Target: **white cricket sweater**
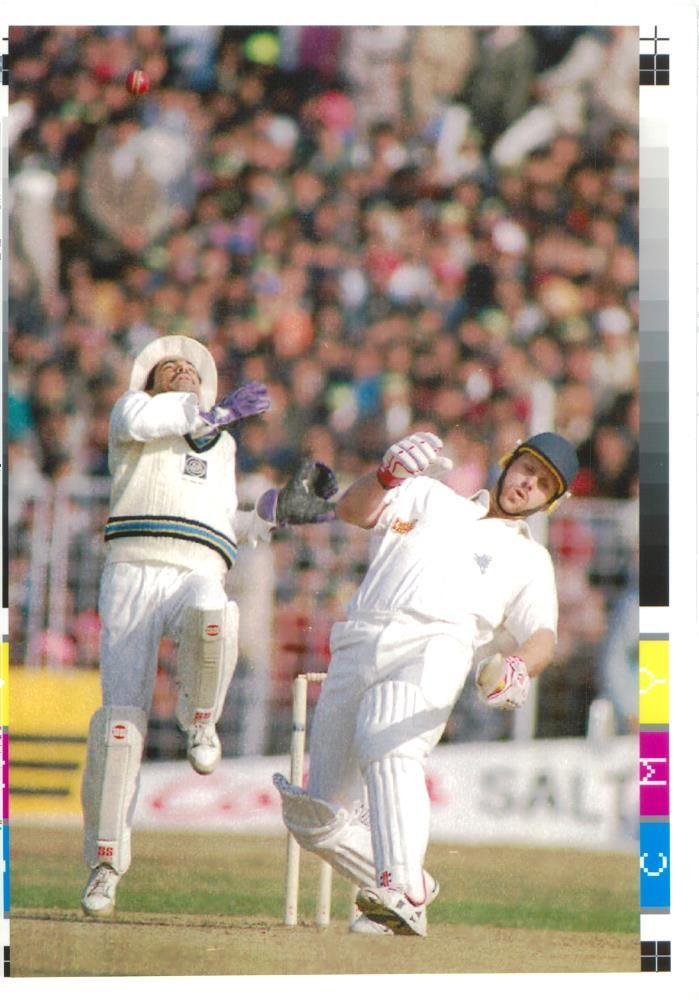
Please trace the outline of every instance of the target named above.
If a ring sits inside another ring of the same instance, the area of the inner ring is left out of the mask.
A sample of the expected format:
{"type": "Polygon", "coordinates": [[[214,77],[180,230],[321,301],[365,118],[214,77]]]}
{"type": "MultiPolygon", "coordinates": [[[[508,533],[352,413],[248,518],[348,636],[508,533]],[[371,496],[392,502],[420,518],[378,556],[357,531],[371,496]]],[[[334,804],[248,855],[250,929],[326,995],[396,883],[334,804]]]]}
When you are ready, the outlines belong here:
{"type": "Polygon", "coordinates": [[[196,395],[188,393],[170,392],[153,396],[141,391],[129,391],[116,402],[110,421],[109,467],[113,477],[110,514],[105,530],[108,561],[162,562],[202,572],[225,573],[234,563],[237,552],[235,525],[237,508],[235,469],[236,444],[229,434],[215,434],[207,439],[197,438],[209,428],[201,421],[196,395]]]}

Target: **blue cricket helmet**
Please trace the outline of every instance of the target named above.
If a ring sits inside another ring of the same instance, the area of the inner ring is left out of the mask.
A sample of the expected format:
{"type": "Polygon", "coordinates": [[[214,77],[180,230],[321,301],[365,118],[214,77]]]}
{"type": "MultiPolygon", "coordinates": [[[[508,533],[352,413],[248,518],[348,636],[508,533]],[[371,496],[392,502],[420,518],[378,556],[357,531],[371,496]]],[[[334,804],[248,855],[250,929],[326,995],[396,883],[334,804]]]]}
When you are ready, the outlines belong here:
{"type": "Polygon", "coordinates": [[[554,500],[564,495],[575,478],[579,468],[579,464],[575,448],[564,438],[555,432],[542,432],[532,436],[517,446],[512,454],[508,464],[519,454],[523,452],[530,452],[540,459],[555,476],[558,481],[558,487],[554,500]]]}

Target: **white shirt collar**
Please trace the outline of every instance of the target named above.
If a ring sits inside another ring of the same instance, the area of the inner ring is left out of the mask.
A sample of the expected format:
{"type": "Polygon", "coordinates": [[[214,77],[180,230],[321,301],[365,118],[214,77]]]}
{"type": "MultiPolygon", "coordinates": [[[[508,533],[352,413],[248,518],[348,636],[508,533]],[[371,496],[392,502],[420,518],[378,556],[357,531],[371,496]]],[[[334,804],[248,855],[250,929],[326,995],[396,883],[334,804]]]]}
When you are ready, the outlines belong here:
{"type": "MultiPolygon", "coordinates": [[[[500,518],[499,520],[503,523],[515,529],[528,538],[531,538],[531,531],[527,523],[526,519],[518,518],[500,518]]],[[[473,502],[484,509],[483,517],[490,510],[490,492],[485,489],[481,489],[468,498],[473,502]]]]}
{"type": "Polygon", "coordinates": [[[469,497],[469,500],[484,508],[486,512],[489,510],[490,504],[490,495],[489,491],[485,489],[481,489],[469,497]]]}

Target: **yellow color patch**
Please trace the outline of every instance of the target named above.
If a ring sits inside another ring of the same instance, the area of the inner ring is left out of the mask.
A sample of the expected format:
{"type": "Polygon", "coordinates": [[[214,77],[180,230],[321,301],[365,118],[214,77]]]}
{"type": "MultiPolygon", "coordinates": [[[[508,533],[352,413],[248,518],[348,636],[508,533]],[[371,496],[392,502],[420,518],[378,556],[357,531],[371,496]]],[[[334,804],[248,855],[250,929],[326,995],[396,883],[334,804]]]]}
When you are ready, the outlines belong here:
{"type": "Polygon", "coordinates": [[[7,728],[9,725],[9,643],[3,642],[0,646],[0,727],[7,728]]]}
{"type": "Polygon", "coordinates": [[[641,640],[639,644],[639,720],[641,724],[669,724],[669,640],[641,640]]]}
{"type": "Polygon", "coordinates": [[[80,816],[80,791],[89,719],[101,702],[99,674],[95,671],[65,671],[60,673],[39,669],[14,668],[10,674],[10,720],[9,731],[10,763],[10,810],[13,817],[39,814],[46,816],[80,816]]]}

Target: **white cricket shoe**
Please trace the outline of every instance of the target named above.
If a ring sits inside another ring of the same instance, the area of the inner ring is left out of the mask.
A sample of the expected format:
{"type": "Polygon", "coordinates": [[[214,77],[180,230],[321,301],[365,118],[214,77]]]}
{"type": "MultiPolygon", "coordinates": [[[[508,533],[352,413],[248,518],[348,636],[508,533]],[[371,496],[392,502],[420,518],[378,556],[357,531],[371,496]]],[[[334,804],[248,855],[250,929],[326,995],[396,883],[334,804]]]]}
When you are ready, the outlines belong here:
{"type": "MultiPolygon", "coordinates": [[[[366,914],[362,913],[354,919],[349,928],[350,933],[354,933],[375,935],[380,934],[394,934],[394,930],[386,924],[381,923],[369,918],[366,914]]],[[[438,895],[440,890],[439,882],[432,876],[425,871],[425,881],[426,895],[425,906],[430,905],[438,895]]]]}
{"type": "Polygon", "coordinates": [[[424,872],[425,888],[425,905],[429,906],[436,898],[440,891],[440,886],[438,881],[431,875],[427,872],[424,872]]]}
{"type": "Polygon", "coordinates": [[[111,866],[103,864],[92,869],[81,898],[81,905],[84,913],[88,916],[103,918],[111,916],[115,910],[116,889],[121,876],[111,866]]]}
{"type": "Polygon", "coordinates": [[[214,725],[210,723],[203,725],[196,725],[187,730],[187,758],[194,770],[200,774],[211,774],[221,761],[221,744],[214,725]]]}
{"type": "Polygon", "coordinates": [[[370,919],[367,915],[361,914],[354,919],[350,926],[350,933],[370,935],[393,935],[394,932],[387,926],[370,919]]]}
{"type": "Polygon", "coordinates": [[[396,889],[372,887],[364,887],[358,891],[356,902],[360,911],[372,921],[387,927],[397,935],[416,935],[425,937],[427,934],[426,902],[418,905],[413,904],[404,893],[396,889]]]}

